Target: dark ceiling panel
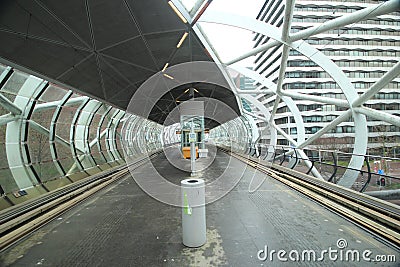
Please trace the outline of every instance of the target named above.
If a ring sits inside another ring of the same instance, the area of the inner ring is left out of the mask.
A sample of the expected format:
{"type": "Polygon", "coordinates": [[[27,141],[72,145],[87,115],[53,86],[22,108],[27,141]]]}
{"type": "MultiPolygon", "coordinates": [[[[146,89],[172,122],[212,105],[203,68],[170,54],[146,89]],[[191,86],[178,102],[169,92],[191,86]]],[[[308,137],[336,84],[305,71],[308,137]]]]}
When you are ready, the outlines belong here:
{"type": "Polygon", "coordinates": [[[136,0],[128,0],[129,5],[136,19],[143,34],[167,32],[173,30],[184,30],[188,28],[183,23],[170,7],[166,1],[162,0],[145,0],[140,1],[136,0]]]}
{"type": "Polygon", "coordinates": [[[79,36],[80,40],[88,47],[92,47],[92,41],[90,33],[89,20],[87,15],[87,11],[85,3],[87,1],[79,1],[75,0],[71,1],[65,1],[43,0],[36,0],[39,4],[51,14],[52,14],[59,20],[73,33],[79,36]]]}
{"type": "Polygon", "coordinates": [[[132,83],[134,84],[139,83],[141,84],[142,82],[155,73],[155,71],[152,71],[142,67],[139,67],[130,63],[126,61],[113,58],[102,55],[101,58],[116,69],[117,69],[120,75],[122,75],[132,83]]]}
{"type": "Polygon", "coordinates": [[[0,27],[20,33],[26,34],[29,36],[35,37],[52,42],[60,42],[67,46],[73,46],[77,48],[90,49],[85,44],[59,20],[56,17],[50,10],[39,1],[25,0],[16,1],[1,1],[0,6],[5,8],[0,8],[0,27]],[[12,2],[11,4],[7,4],[7,2],[12,2]]]}
{"type": "Polygon", "coordinates": [[[126,87],[128,88],[121,89],[115,92],[115,94],[108,97],[108,101],[118,104],[120,106],[128,106],[131,97],[135,91],[137,87],[132,85],[133,86],[126,87]]]}
{"type": "Polygon", "coordinates": [[[183,35],[184,31],[179,30],[179,31],[161,33],[144,35],[148,45],[157,61],[159,69],[162,69],[176,49],[177,44],[183,35]]]}
{"type": "Polygon", "coordinates": [[[203,46],[200,42],[200,41],[195,34],[192,33],[191,42],[192,60],[193,61],[210,61],[211,59],[211,57],[203,46]]]}
{"type": "Polygon", "coordinates": [[[59,80],[64,83],[72,86],[89,94],[101,99],[106,99],[103,92],[102,84],[97,65],[94,55],[87,60],[70,71],[61,77],[59,80]]]}
{"type": "MultiPolygon", "coordinates": [[[[21,38],[32,37],[39,39],[47,39],[50,41],[59,42],[63,42],[63,39],[56,32],[50,31],[46,24],[43,23],[37,16],[33,15],[22,5],[15,1],[7,1],[7,8],[8,12],[4,12],[3,8],[0,11],[0,26],[3,31],[7,31],[21,36],[21,38]]],[[[32,4],[33,0],[30,5],[39,10],[38,5],[32,4]]],[[[47,16],[47,14],[40,14],[43,16],[47,16]]]]}
{"type": "Polygon", "coordinates": [[[198,38],[191,32],[182,45],[176,52],[174,56],[171,60],[171,65],[174,65],[190,61],[210,61],[210,57],[205,53],[205,49],[199,42],[198,38]]]}
{"type": "Polygon", "coordinates": [[[30,17],[28,12],[15,1],[13,0],[5,0],[1,2],[0,15],[0,26],[5,29],[19,32],[26,33],[30,17]]]}
{"type": "Polygon", "coordinates": [[[109,0],[103,0],[101,1],[97,0],[95,1],[90,1],[89,7],[93,26],[93,32],[96,43],[96,49],[99,50],[139,35],[139,31],[128,11],[123,1],[109,0]]]}
{"type": "Polygon", "coordinates": [[[83,51],[79,51],[72,48],[49,42],[36,39],[22,37],[18,35],[6,33],[0,33],[0,43],[8,45],[1,46],[1,56],[6,59],[33,70],[44,75],[51,77],[57,77],[71,67],[90,55],[90,53],[83,51]]]}
{"type": "Polygon", "coordinates": [[[153,63],[153,59],[141,37],[137,37],[102,51],[101,53],[113,57],[117,59],[123,60],[150,70],[159,71],[158,67],[154,61],[153,63]]]}
{"type": "Polygon", "coordinates": [[[105,91],[105,99],[108,99],[114,95],[121,90],[132,85],[130,81],[125,77],[119,73],[120,72],[107,62],[105,61],[100,57],[99,58],[99,64],[101,73],[101,77],[105,91]]]}

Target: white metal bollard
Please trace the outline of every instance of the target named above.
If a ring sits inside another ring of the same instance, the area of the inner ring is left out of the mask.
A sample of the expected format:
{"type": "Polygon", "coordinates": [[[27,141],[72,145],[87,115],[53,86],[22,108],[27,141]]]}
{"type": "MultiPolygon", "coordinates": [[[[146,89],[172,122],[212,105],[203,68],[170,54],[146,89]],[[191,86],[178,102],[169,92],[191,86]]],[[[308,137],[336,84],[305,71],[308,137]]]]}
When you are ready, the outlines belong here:
{"type": "Polygon", "coordinates": [[[200,247],[206,243],[206,228],[205,205],[205,185],[204,180],[200,179],[186,179],[181,181],[182,203],[182,222],[183,244],[188,247],[200,247]]]}

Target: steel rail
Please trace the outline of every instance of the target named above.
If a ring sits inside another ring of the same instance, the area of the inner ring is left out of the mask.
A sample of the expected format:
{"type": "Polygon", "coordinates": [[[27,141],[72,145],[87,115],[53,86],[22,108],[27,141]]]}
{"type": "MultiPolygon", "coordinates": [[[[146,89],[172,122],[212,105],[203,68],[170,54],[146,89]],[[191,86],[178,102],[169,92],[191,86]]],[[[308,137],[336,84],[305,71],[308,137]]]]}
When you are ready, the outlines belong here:
{"type": "Polygon", "coordinates": [[[68,210],[77,204],[83,201],[105,187],[117,181],[128,174],[130,169],[139,167],[146,163],[147,159],[151,159],[163,151],[159,150],[147,156],[139,158],[134,162],[128,165],[121,166],[109,171],[103,172],[102,173],[73,184],[67,186],[26,203],[11,207],[0,212],[0,251],[5,249],[25,236],[53,219],[60,214],[68,210]]]}
{"type": "Polygon", "coordinates": [[[232,152],[224,148],[218,148],[252,167],[285,184],[291,188],[301,193],[327,207],[350,220],[362,226],[380,237],[385,239],[398,248],[400,248],[400,207],[388,202],[365,195],[356,191],[327,182],[284,167],[273,164],[268,164],[271,166],[266,166],[262,161],[250,158],[247,156],[232,152]]]}

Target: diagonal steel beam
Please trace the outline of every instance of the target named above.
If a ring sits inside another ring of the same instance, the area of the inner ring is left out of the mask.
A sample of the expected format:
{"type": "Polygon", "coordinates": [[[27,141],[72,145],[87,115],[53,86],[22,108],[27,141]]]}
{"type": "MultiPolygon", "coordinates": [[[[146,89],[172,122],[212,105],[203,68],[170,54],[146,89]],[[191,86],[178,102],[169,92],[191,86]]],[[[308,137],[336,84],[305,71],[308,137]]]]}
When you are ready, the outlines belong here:
{"type": "Polygon", "coordinates": [[[330,98],[331,97],[326,97],[311,95],[301,93],[293,92],[286,90],[282,90],[282,95],[290,97],[294,99],[308,100],[327,104],[331,104],[342,107],[348,107],[350,106],[348,102],[346,100],[330,98]]]}
{"type": "MultiPolygon", "coordinates": [[[[344,16],[331,20],[320,25],[316,26],[297,32],[290,36],[290,43],[298,40],[305,39],[313,35],[319,34],[327,31],[345,26],[354,23],[388,13],[397,11],[400,9],[399,0],[392,0],[385,2],[378,5],[371,6],[344,16]]],[[[276,46],[282,44],[282,42],[278,40],[272,40],[272,41],[253,49],[233,60],[226,62],[226,65],[230,65],[249,57],[257,54],[264,51],[276,46]]]]}
{"type": "Polygon", "coordinates": [[[336,128],[336,126],[343,122],[347,121],[351,115],[353,110],[349,109],[327,125],[317,132],[310,137],[304,142],[299,145],[298,148],[304,148],[319,138],[326,133],[336,128]]]}
{"type": "Polygon", "coordinates": [[[400,4],[398,0],[392,0],[371,6],[344,16],[339,17],[335,19],[330,20],[320,25],[315,26],[298,32],[290,36],[290,41],[292,42],[325,32],[330,30],[335,29],[358,22],[364,20],[375,17],[392,12],[400,10],[400,4]]]}
{"type": "Polygon", "coordinates": [[[358,98],[352,103],[352,107],[356,107],[362,105],[389,83],[394,79],[399,76],[400,72],[400,60],[398,63],[393,66],[393,68],[386,73],[376,82],[366,91],[358,98]]]}
{"type": "Polygon", "coordinates": [[[400,117],[381,111],[380,111],[366,107],[356,107],[358,108],[354,108],[354,111],[379,120],[384,121],[389,123],[400,127],[400,117]]]}
{"type": "MultiPolygon", "coordinates": [[[[49,136],[50,132],[48,129],[43,126],[32,120],[30,120],[29,123],[30,126],[34,129],[40,133],[44,135],[49,136]]],[[[70,143],[64,139],[57,135],[55,135],[55,141],[60,144],[68,148],[70,148],[70,143]]],[[[86,154],[85,153],[84,151],[77,149],[78,150],[82,153],[86,154]]]]}
{"type": "MultiPolygon", "coordinates": [[[[63,100],[58,100],[60,101],[54,101],[38,104],[35,106],[34,111],[35,112],[37,112],[45,110],[54,108],[62,104],[63,102],[63,100]]],[[[67,101],[64,105],[65,106],[71,106],[75,104],[80,103],[88,99],[89,98],[85,96],[81,96],[81,97],[72,98],[67,101]]]]}
{"type": "Polygon", "coordinates": [[[107,128],[103,130],[100,134],[100,139],[96,137],[97,138],[95,138],[89,143],[89,147],[93,147],[98,141],[99,143],[99,139],[100,141],[103,136],[104,138],[105,133],[106,134],[108,130],[107,128]]]}
{"type": "MultiPolygon", "coordinates": [[[[277,83],[276,92],[276,97],[275,102],[273,108],[271,112],[270,122],[274,121],[274,117],[279,105],[281,98],[282,87],[286,71],[287,61],[290,47],[284,44],[281,59],[281,64],[279,70],[279,75],[277,83]]],[[[282,41],[287,42],[289,38],[289,34],[293,15],[294,4],[295,0],[286,0],[285,7],[284,24],[283,22],[282,41]]]]}
{"type": "Polygon", "coordinates": [[[2,94],[0,92],[0,105],[2,106],[10,112],[15,115],[20,115],[22,112],[20,108],[19,108],[7,98],[2,94]]]}
{"type": "Polygon", "coordinates": [[[9,114],[5,114],[1,116],[0,117],[0,126],[4,125],[8,123],[16,120],[20,118],[15,116],[11,113],[7,113],[9,114]]]}
{"type": "MultiPolygon", "coordinates": [[[[316,168],[311,166],[313,165],[312,164],[307,156],[302,149],[298,149],[297,151],[298,151],[301,157],[304,161],[306,165],[310,168],[312,167],[311,172],[312,172],[314,176],[320,179],[324,179],[323,178],[316,168]]],[[[297,143],[291,136],[287,134],[278,126],[273,122],[270,125],[273,127],[292,144],[297,147],[297,143]]],[[[261,120],[267,123],[269,123],[269,121],[262,117],[246,111],[243,112],[253,117],[261,120]]]]}
{"type": "Polygon", "coordinates": [[[268,90],[242,90],[238,89],[237,92],[237,94],[264,94],[262,95],[267,94],[271,94],[274,92],[271,90],[266,89],[268,90]]]}

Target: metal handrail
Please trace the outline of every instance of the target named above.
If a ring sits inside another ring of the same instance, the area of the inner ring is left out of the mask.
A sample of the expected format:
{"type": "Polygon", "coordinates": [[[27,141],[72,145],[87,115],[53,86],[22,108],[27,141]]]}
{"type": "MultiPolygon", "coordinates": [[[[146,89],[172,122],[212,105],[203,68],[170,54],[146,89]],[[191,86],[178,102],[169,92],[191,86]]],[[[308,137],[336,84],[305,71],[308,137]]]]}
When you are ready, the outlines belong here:
{"type": "MultiPolygon", "coordinates": [[[[332,154],[333,163],[319,161],[319,164],[326,166],[333,166],[333,172],[327,180],[328,182],[337,183],[339,179],[336,179],[337,174],[339,168],[348,170],[352,170],[357,171],[361,173],[367,173],[368,177],[366,182],[365,182],[359,192],[364,192],[370,183],[372,179],[372,175],[376,173],[371,171],[371,167],[369,163],[369,159],[381,159],[387,160],[389,159],[394,161],[396,160],[400,160],[400,158],[387,157],[365,154],[364,156],[363,154],[349,153],[335,150],[317,149],[312,149],[304,148],[300,150],[321,154],[320,152],[328,153],[332,154]],[[366,163],[367,170],[352,168],[353,167],[340,166],[338,159],[340,156],[344,156],[349,157],[353,155],[363,157],[366,163]]],[[[260,144],[257,144],[250,147],[250,151],[254,154],[247,153],[250,157],[254,157],[255,153],[253,151],[259,150],[261,154],[265,154],[257,157],[266,161],[270,151],[269,151],[272,146],[274,153],[274,157],[268,161],[276,162],[274,161],[279,160],[279,165],[282,165],[285,160],[290,153],[295,154],[296,160],[294,164],[290,166],[293,170],[297,166],[300,161],[307,161],[311,162],[311,167],[307,170],[306,174],[309,174],[314,167],[316,160],[312,158],[305,158],[300,156],[298,152],[299,149],[292,146],[260,144]],[[279,150],[282,150],[281,154],[279,150]]],[[[380,174],[379,173],[380,177],[389,178],[400,180],[400,177],[397,177],[386,174],[380,174]]]]}

